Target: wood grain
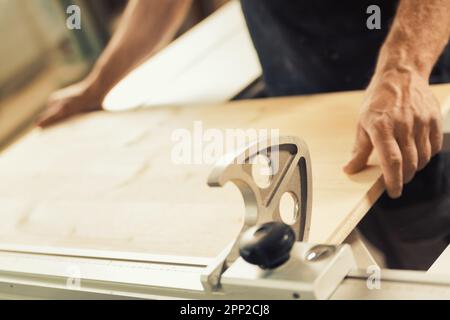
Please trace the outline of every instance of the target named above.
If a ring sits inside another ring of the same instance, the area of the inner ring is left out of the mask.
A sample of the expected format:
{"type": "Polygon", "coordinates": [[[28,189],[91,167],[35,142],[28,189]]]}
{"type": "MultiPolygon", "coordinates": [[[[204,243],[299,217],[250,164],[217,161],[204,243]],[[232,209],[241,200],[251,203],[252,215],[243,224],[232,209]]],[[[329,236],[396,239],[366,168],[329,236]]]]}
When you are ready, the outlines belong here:
{"type": "MultiPolygon", "coordinates": [[[[175,143],[171,140],[174,130],[185,128],[192,131],[195,121],[201,121],[204,128],[230,129],[234,128],[279,129],[282,134],[302,137],[309,145],[312,160],[313,182],[313,212],[310,241],[317,242],[338,243],[344,240],[383,191],[382,179],[375,159],[365,171],[351,177],[344,174],[341,169],[348,158],[352,147],[358,107],[362,99],[362,92],[351,92],[303,97],[245,101],[213,106],[152,108],[122,113],[98,113],[86,115],[44,131],[35,130],[0,155],[0,207],[2,219],[0,226],[0,243],[45,247],[105,250],[155,254],[211,257],[219,253],[237,233],[242,222],[243,204],[238,190],[232,184],[223,189],[211,189],[205,183],[213,165],[175,165],[170,157],[175,143]]],[[[439,86],[434,89],[442,102],[450,91],[450,86],[439,86]]]]}

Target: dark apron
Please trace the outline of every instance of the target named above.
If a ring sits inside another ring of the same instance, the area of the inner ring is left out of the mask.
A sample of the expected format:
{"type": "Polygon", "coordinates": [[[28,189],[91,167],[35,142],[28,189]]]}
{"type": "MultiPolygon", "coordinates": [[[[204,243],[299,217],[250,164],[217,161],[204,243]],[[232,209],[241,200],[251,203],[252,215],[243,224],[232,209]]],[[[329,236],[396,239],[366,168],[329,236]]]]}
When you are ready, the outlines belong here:
{"type": "MultiPolygon", "coordinates": [[[[393,0],[248,0],[241,0],[242,6],[252,38],[263,68],[266,87],[269,95],[274,96],[303,94],[361,89],[368,85],[375,67],[379,50],[387,35],[394,17],[398,1],[393,0]],[[366,12],[367,7],[374,4],[381,8],[381,30],[368,30],[366,22],[369,16],[366,12]]],[[[450,51],[448,47],[433,71],[431,83],[450,82],[450,51]]]]}

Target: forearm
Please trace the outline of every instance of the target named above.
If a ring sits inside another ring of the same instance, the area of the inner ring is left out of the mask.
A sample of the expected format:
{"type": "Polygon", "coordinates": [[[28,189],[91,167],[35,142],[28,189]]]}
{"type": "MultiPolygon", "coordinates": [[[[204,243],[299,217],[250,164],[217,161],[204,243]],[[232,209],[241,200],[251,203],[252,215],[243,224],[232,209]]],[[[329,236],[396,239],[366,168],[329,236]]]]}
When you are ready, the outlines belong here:
{"type": "Polygon", "coordinates": [[[184,20],[192,0],[130,0],[129,4],[126,10],[118,28],[107,47],[100,57],[86,80],[90,83],[99,94],[103,96],[107,94],[112,87],[137,65],[147,58],[155,53],[171,41],[177,31],[184,20]]]}
{"type": "Polygon", "coordinates": [[[395,198],[401,196],[403,185],[410,182],[418,171],[422,170],[441,149],[443,140],[442,120],[439,103],[432,93],[429,84],[429,77],[435,64],[448,41],[450,33],[450,0],[401,0],[395,20],[388,36],[381,50],[375,73],[367,90],[361,109],[358,121],[356,141],[352,158],[344,169],[348,173],[355,173],[364,169],[372,152],[376,150],[389,196],[395,198]]]}
{"type": "Polygon", "coordinates": [[[398,11],[390,32],[381,50],[375,74],[381,74],[387,71],[394,70],[401,72],[415,71],[427,80],[434,66],[449,39],[450,33],[450,0],[401,0],[398,11]]]}

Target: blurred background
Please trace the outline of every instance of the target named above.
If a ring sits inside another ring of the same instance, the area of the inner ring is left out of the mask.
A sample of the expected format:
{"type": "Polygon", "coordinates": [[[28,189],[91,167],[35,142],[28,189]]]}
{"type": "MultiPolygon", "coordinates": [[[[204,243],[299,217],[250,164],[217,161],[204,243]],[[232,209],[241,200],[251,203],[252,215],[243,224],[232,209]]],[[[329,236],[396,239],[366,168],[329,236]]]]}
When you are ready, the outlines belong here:
{"type": "MultiPolygon", "coordinates": [[[[0,145],[4,144],[19,131],[30,124],[30,120],[43,109],[50,93],[82,78],[88,71],[109,40],[115,29],[128,0],[0,0],[0,78],[0,145]],[[82,14],[82,30],[71,31],[66,28],[66,8],[73,4],[80,6],[82,14]]],[[[189,17],[178,34],[181,34],[202,20],[223,5],[228,0],[196,0],[191,10],[189,17]]]]}

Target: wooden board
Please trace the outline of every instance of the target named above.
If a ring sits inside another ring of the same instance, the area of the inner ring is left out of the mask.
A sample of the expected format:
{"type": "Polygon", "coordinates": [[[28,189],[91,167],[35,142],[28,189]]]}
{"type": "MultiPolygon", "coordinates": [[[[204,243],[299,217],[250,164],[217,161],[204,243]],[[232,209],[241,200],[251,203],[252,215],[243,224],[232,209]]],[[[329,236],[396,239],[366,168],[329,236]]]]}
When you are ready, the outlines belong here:
{"type": "MultiPolygon", "coordinates": [[[[36,130],[0,155],[0,209],[2,220],[0,227],[0,247],[9,244],[56,248],[88,249],[185,256],[211,257],[219,253],[238,231],[242,222],[243,204],[237,189],[232,184],[223,189],[211,189],[205,184],[212,165],[175,165],[171,159],[171,153],[175,143],[171,139],[174,130],[185,128],[193,131],[194,121],[202,121],[204,128],[230,129],[235,128],[278,128],[282,134],[302,137],[309,145],[312,160],[313,182],[313,212],[310,241],[336,243],[343,241],[382,192],[383,186],[378,166],[372,166],[359,174],[349,177],[340,170],[348,158],[352,147],[358,107],[362,99],[362,92],[353,92],[305,97],[243,101],[223,105],[182,108],[155,108],[123,113],[99,113],[82,116],[71,121],[44,131],[36,130]]],[[[449,85],[434,88],[442,102],[450,90],[449,85]]]]}
{"type": "Polygon", "coordinates": [[[449,274],[450,272],[450,244],[444,251],[441,255],[433,264],[428,271],[428,273],[437,274],[449,274]]]}

